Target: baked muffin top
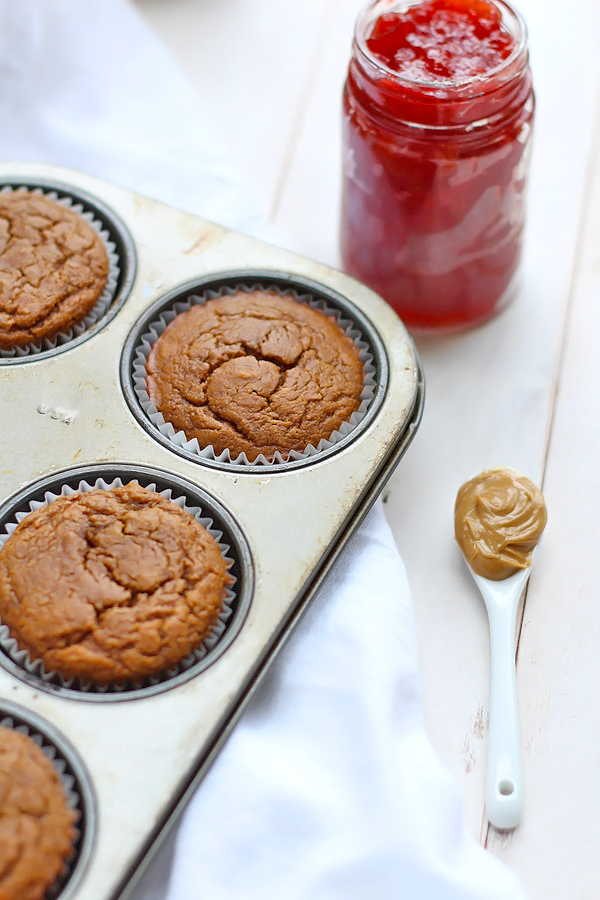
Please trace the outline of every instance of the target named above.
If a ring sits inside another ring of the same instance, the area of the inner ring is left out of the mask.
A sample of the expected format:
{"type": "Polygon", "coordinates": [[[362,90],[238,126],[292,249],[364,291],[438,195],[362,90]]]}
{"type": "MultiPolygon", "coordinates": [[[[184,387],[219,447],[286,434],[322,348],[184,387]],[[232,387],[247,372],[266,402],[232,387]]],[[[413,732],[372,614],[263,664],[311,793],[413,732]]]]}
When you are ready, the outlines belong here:
{"type": "Polygon", "coordinates": [[[79,322],[89,312],[103,292],[106,285],[109,268],[108,256],[101,238],[81,215],[44,195],[21,189],[10,192],[0,192],[0,349],[8,349],[49,338],[79,322]]]}
{"type": "Polygon", "coordinates": [[[155,342],[147,360],[147,391],[154,405],[177,430],[182,430],[188,439],[197,438],[200,447],[212,446],[217,454],[228,448],[233,459],[244,451],[251,462],[261,453],[271,460],[276,452],[300,451],[328,437],[359,408],[364,372],[357,347],[331,318],[288,295],[282,296],[275,292],[255,290],[215,298],[178,315],[155,342]]]}
{"type": "Polygon", "coordinates": [[[73,848],[75,812],[69,807],[66,795],[55,768],[49,759],[30,737],[12,728],[0,726],[0,897],[4,900],[41,900],[63,870],[65,861],[73,848]]]}
{"type": "Polygon", "coordinates": [[[0,550],[0,617],[18,643],[34,659],[42,659],[47,670],[101,685],[139,679],[166,671],[198,647],[211,632],[222,609],[228,582],[227,564],[216,541],[192,514],[159,494],[133,483],[110,490],[97,489],[60,498],[26,515],[0,550]]]}

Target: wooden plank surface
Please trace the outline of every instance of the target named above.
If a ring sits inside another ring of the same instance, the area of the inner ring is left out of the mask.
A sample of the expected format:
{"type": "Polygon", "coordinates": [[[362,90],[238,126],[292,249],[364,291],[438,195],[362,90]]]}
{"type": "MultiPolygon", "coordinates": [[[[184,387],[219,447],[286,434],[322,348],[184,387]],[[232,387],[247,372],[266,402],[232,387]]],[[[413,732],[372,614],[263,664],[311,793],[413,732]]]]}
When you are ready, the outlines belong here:
{"type": "MultiPolygon", "coordinates": [[[[593,145],[594,106],[600,74],[593,44],[599,35],[598,10],[590,3],[577,3],[581,15],[570,18],[571,31],[565,38],[561,18],[547,15],[548,4],[532,0],[520,3],[530,27],[537,108],[521,291],[516,303],[497,319],[464,336],[419,342],[427,380],[426,413],[413,449],[390,483],[389,516],[410,576],[415,599],[426,719],[429,732],[439,753],[463,783],[469,827],[484,838],[486,827],[482,819],[489,660],[486,613],[452,541],[452,510],[457,487],[472,474],[493,465],[511,465],[542,483],[573,270],[576,263],[589,162],[593,145]],[[562,44],[561,74],[557,71],[556,48],[562,44]],[[573,93],[569,71],[583,89],[573,93]]],[[[552,514],[544,545],[552,541],[552,521],[561,511],[552,514]]],[[[537,591],[537,576],[533,573],[529,594],[537,591]]],[[[541,553],[535,568],[543,568],[541,553]]]]}
{"type": "MultiPolygon", "coordinates": [[[[597,543],[600,472],[596,461],[600,444],[600,355],[597,348],[600,327],[600,159],[595,152],[593,170],[585,191],[587,196],[567,325],[543,487],[551,517],[548,536],[542,547],[535,584],[528,597],[518,654],[519,689],[523,723],[522,734],[528,809],[522,826],[511,835],[490,834],[489,847],[523,874],[533,898],[575,897],[579,900],[596,900],[600,894],[600,831],[598,813],[600,758],[598,689],[600,685],[600,618],[598,611],[597,543]]],[[[597,126],[595,147],[600,133],[597,126]]]]}
{"type": "MultiPolygon", "coordinates": [[[[572,0],[568,7],[555,0],[521,0],[518,5],[528,23],[537,105],[522,283],[517,301],[495,320],[469,334],[417,341],[427,380],[426,411],[416,440],[388,486],[386,511],[411,581],[415,603],[426,726],[437,753],[461,782],[469,830],[520,872],[534,900],[588,899],[600,895],[600,839],[595,804],[600,789],[594,693],[599,680],[595,602],[595,498],[599,496],[595,454],[600,420],[596,339],[600,323],[600,188],[593,166],[600,144],[594,124],[600,76],[600,6],[596,0],[572,0]],[[527,595],[518,664],[527,801],[526,821],[511,837],[488,833],[483,804],[489,661],[486,614],[452,539],[452,510],[457,487],[478,470],[497,464],[514,466],[545,486],[550,520],[527,595]]],[[[340,174],[340,98],[354,22],[363,0],[307,0],[302,4],[283,4],[278,0],[137,0],[137,6],[172,50],[196,88],[215,127],[277,231],[279,244],[334,266],[340,265],[337,241],[340,174]]]]}

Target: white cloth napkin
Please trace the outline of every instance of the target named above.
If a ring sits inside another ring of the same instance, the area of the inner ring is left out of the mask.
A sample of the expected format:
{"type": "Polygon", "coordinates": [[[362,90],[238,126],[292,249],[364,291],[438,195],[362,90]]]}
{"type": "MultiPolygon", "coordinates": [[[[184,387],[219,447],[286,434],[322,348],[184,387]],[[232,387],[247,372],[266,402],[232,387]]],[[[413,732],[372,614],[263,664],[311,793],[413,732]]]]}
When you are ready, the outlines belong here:
{"type": "MultiPolygon", "coordinates": [[[[458,787],[436,759],[425,733],[421,716],[412,602],[404,569],[379,502],[344,552],[305,617],[278,658],[188,807],[176,837],[174,857],[168,842],[134,893],[139,900],[332,900],[518,900],[526,895],[515,876],[466,834],[458,787]]],[[[271,237],[241,182],[214,141],[197,98],[172,59],[126,0],[0,0],[0,158],[61,164],[87,172],[258,237],[271,237]]]]}

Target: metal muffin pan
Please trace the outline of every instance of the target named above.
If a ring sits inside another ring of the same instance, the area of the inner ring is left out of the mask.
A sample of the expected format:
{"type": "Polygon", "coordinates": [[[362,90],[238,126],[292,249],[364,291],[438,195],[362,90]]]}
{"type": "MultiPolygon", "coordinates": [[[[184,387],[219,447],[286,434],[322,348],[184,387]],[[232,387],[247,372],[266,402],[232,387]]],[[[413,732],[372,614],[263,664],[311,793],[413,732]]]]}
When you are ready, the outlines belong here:
{"type": "Polygon", "coordinates": [[[5,523],[14,507],[26,503],[30,494],[97,475],[172,485],[190,494],[225,533],[233,549],[239,584],[238,606],[232,624],[203,665],[157,687],[105,696],[42,682],[4,656],[0,665],[0,715],[10,703],[24,718],[32,717],[76,752],[93,812],[84,824],[84,839],[91,842],[59,895],[61,900],[115,900],[127,897],[163,835],[172,826],[240,714],[245,703],[347,541],[374,502],[415,434],[423,411],[424,385],[418,357],[409,335],[389,306],[368,288],[340,272],[75,171],[36,164],[0,164],[0,184],[40,186],[84,197],[118,227],[124,263],[119,293],[102,321],[73,341],[46,353],[0,360],[0,519],[5,523]],[[264,466],[221,466],[180,452],[156,437],[136,409],[128,377],[130,351],[141,323],[150,312],[181,293],[241,276],[322,293],[333,306],[355,317],[376,358],[377,388],[364,419],[337,446],[298,463],[264,466]]]}

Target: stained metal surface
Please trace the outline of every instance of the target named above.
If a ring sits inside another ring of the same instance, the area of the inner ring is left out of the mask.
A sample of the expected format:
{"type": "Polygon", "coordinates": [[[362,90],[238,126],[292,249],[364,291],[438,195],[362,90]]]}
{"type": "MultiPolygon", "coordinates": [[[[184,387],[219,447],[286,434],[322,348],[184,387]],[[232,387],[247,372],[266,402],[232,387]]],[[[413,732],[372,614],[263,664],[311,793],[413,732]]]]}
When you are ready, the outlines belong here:
{"type": "Polygon", "coordinates": [[[366,287],[335,270],[74,171],[49,166],[0,164],[0,179],[23,183],[61,183],[85,192],[117,216],[131,238],[133,252],[127,296],[91,334],[56,353],[0,365],[0,506],[36,481],[70,469],[85,470],[100,465],[129,477],[140,466],[196,486],[215,500],[241,531],[252,590],[243,622],[226,650],[201,672],[167,690],[102,703],[44,688],[0,665],[0,704],[9,700],[48,723],[75,748],[88,775],[97,813],[96,840],[73,884],[62,892],[65,900],[112,900],[126,896],[152,847],[173,821],[235,722],[247,700],[337,556],[382,489],[418,428],[423,406],[423,378],[416,352],[404,327],[388,305],[366,287]],[[300,467],[218,468],[181,455],[154,439],[134,414],[121,381],[121,356],[131,331],[154,302],[187,283],[233,271],[265,270],[316,283],[348,300],[366,320],[381,344],[385,368],[386,392],[365,426],[338,450],[300,467]]]}

